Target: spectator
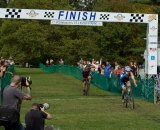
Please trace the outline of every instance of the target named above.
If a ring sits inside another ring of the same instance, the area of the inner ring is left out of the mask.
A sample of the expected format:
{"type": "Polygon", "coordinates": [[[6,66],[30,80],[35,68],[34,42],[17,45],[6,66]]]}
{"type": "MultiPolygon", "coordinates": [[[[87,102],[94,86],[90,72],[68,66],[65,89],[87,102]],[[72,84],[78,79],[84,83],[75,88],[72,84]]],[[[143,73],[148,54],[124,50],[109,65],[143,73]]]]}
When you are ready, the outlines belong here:
{"type": "Polygon", "coordinates": [[[106,65],[102,64],[100,70],[101,70],[100,73],[102,75],[104,75],[104,70],[105,66],[106,65]]]}
{"type": "Polygon", "coordinates": [[[81,68],[83,68],[83,60],[82,57],[78,63],[77,61],[77,65],[81,68]]]}
{"type": "Polygon", "coordinates": [[[104,69],[104,76],[109,77],[110,76],[112,67],[109,63],[110,62],[106,62],[106,65],[104,69]]]}
{"type": "MultiPolygon", "coordinates": [[[[16,110],[19,112],[19,116],[20,114],[20,107],[23,99],[24,100],[31,100],[31,98],[32,98],[30,93],[26,94],[24,93],[19,89],[21,85],[21,77],[18,75],[14,75],[9,86],[5,87],[3,93],[3,105],[6,106],[7,106],[16,110]]],[[[16,130],[16,129],[23,130],[23,127],[21,123],[19,121],[19,123],[16,127],[15,129],[11,129],[12,130],[16,130]]]]}
{"type": "Polygon", "coordinates": [[[121,67],[119,66],[115,71],[115,76],[120,77],[122,75],[122,71],[123,72],[121,67]]]}
{"type": "Polygon", "coordinates": [[[85,59],[83,62],[82,69],[84,70],[85,69],[87,65],[87,61],[85,59]]]}
{"type": "Polygon", "coordinates": [[[64,62],[62,58],[59,59],[59,64],[62,65],[64,64],[64,62]]]}
{"type": "Polygon", "coordinates": [[[130,66],[132,70],[133,74],[134,72],[133,71],[135,70],[133,62],[130,62],[130,66]]]}
{"type": "Polygon", "coordinates": [[[53,58],[50,58],[50,65],[54,65],[54,61],[53,58]]]}
{"type": "Polygon", "coordinates": [[[46,62],[46,66],[49,66],[49,60],[47,58],[46,62]]]}
{"type": "Polygon", "coordinates": [[[45,119],[48,119],[49,120],[53,118],[52,115],[46,112],[43,105],[40,105],[36,103],[33,103],[31,109],[25,116],[26,130],[46,130],[44,129],[45,123],[45,119]]]}
{"type": "Polygon", "coordinates": [[[5,62],[1,61],[0,68],[0,77],[1,79],[4,75],[7,69],[7,64],[6,66],[5,62]]]}
{"type": "Polygon", "coordinates": [[[145,71],[143,67],[142,66],[141,64],[139,67],[139,75],[141,79],[145,79],[145,71]]]}
{"type": "Polygon", "coordinates": [[[119,67],[119,65],[116,61],[115,63],[115,69],[116,71],[119,67]]]}
{"type": "Polygon", "coordinates": [[[91,66],[91,71],[95,71],[95,62],[93,58],[92,60],[91,64],[90,68],[91,66]]]}
{"type": "Polygon", "coordinates": [[[8,61],[9,65],[14,65],[15,64],[13,58],[11,57],[9,57],[8,61]]]}
{"type": "Polygon", "coordinates": [[[136,76],[136,78],[139,74],[139,69],[136,62],[134,62],[133,66],[134,64],[134,76],[136,76]]]}
{"type": "Polygon", "coordinates": [[[100,65],[98,61],[96,61],[94,65],[95,65],[95,72],[99,73],[99,71],[100,65]]]}
{"type": "Polygon", "coordinates": [[[130,66],[135,77],[136,76],[137,76],[138,71],[138,67],[135,61],[134,63],[132,62],[131,61],[130,66]]]}

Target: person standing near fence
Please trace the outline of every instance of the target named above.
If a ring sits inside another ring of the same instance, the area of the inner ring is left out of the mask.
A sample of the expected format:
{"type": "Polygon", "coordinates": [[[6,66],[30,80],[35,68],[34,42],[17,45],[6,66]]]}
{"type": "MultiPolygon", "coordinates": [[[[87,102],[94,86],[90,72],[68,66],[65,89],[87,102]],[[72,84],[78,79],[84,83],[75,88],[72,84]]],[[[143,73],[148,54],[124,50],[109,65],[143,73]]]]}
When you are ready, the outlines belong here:
{"type": "Polygon", "coordinates": [[[107,76],[105,77],[110,78],[111,70],[112,67],[109,62],[106,62],[106,65],[104,69],[104,76],[107,76]]]}
{"type": "Polygon", "coordinates": [[[49,60],[47,58],[46,63],[47,68],[49,65],[49,60]]]}
{"type": "Polygon", "coordinates": [[[0,77],[1,79],[4,75],[7,69],[7,65],[8,66],[6,62],[4,61],[0,61],[0,77]]]}

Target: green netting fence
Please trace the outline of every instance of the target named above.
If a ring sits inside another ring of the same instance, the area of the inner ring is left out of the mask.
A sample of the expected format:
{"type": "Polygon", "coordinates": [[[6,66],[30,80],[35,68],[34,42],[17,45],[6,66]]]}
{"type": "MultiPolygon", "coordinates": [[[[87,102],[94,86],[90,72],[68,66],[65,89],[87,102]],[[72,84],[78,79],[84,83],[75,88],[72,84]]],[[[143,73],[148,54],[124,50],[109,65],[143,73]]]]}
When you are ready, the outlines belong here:
{"type": "MultiPolygon", "coordinates": [[[[113,75],[110,77],[106,77],[95,72],[92,72],[92,79],[91,83],[97,87],[106,91],[110,91],[119,94],[121,93],[121,89],[119,77],[113,75]]],[[[140,78],[136,78],[138,87],[137,86],[136,91],[134,88],[133,90],[134,94],[136,97],[143,98],[149,101],[153,101],[154,99],[154,79],[150,78],[151,79],[142,79],[139,77],[140,78]]],[[[75,77],[77,79],[81,80],[82,78],[82,69],[78,67],[74,66],[64,65],[55,65],[47,66],[43,64],[40,64],[40,68],[45,72],[50,73],[61,73],[75,77]]],[[[132,85],[133,87],[133,82],[132,85]]]]}
{"type": "Polygon", "coordinates": [[[3,77],[1,78],[0,79],[0,106],[2,103],[2,94],[3,90],[6,86],[10,84],[12,76],[14,73],[14,65],[10,65],[10,67],[9,65],[3,77]]]}

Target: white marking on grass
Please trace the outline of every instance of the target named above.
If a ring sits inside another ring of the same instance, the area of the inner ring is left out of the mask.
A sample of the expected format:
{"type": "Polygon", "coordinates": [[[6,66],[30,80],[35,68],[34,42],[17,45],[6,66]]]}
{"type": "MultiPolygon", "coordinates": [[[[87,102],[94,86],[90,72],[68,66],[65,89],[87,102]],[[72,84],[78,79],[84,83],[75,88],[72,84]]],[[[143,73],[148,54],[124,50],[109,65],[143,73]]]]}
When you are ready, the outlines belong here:
{"type": "Polygon", "coordinates": [[[45,101],[43,100],[47,101],[45,100],[49,101],[60,100],[98,100],[96,99],[103,100],[101,99],[105,100],[103,99],[107,100],[106,99],[111,100],[118,99],[116,98],[115,98],[111,97],[113,98],[108,97],[96,98],[91,98],[85,97],[87,98],[71,98],[73,99],[69,98],[57,98],[53,99],[55,98],[51,99],[44,99],[46,98],[40,99],[32,99],[32,101],[45,101]]]}

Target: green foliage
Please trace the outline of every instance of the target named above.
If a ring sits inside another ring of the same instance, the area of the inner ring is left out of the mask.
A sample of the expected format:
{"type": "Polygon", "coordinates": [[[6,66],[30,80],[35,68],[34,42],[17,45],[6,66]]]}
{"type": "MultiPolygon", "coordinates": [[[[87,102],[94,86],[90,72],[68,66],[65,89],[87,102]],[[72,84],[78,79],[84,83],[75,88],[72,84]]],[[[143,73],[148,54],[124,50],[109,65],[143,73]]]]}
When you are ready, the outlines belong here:
{"type": "Polygon", "coordinates": [[[157,5],[160,4],[160,0],[128,0],[131,2],[141,3],[146,4],[153,4],[157,5]]]}
{"type": "MultiPolygon", "coordinates": [[[[88,60],[90,60],[93,58],[97,60],[101,58],[105,61],[108,60],[114,62],[114,59],[122,64],[126,64],[126,61],[134,60],[142,64],[143,59],[140,55],[144,52],[146,45],[143,39],[146,34],[146,25],[139,24],[113,23],[104,23],[104,27],[97,27],[75,26],[62,26],[50,25],[50,21],[22,20],[6,20],[0,21],[0,55],[6,58],[10,56],[14,57],[16,63],[21,63],[30,62],[38,64],[38,60],[40,62],[44,62],[48,58],[53,57],[54,59],[63,58],[67,64],[75,64],[81,58],[88,60]]],[[[148,13],[152,13],[156,12],[155,7],[138,3],[131,3],[127,0],[103,0],[99,1],[95,1],[95,3],[88,8],[96,11],[113,12],[123,12],[127,13],[129,12],[148,13]]],[[[15,0],[11,2],[6,6],[13,8],[45,9],[60,10],[60,9],[67,10],[73,10],[73,6],[69,2],[69,0],[29,0],[15,0]]],[[[5,5],[1,6],[4,7],[5,5]]]]}
{"type": "Polygon", "coordinates": [[[6,5],[7,5],[5,0],[0,0],[0,7],[3,8],[1,7],[6,7],[6,5]]]}

